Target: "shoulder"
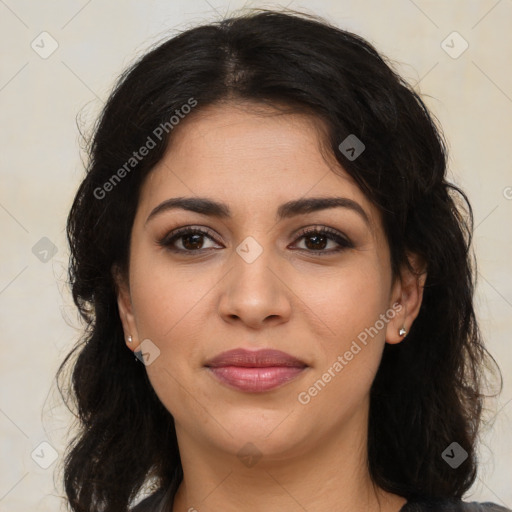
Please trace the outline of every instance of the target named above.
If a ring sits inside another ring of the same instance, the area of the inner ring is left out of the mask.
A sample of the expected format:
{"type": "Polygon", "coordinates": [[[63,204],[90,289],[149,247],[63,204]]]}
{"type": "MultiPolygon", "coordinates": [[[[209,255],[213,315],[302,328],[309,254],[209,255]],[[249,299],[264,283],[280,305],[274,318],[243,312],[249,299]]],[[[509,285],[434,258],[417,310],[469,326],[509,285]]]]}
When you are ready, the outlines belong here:
{"type": "MultiPolygon", "coordinates": [[[[458,500],[425,500],[421,501],[410,501],[403,506],[400,512],[512,512],[512,510],[496,504],[488,502],[479,503],[477,502],[465,502],[458,500]]],[[[144,499],[128,512],[163,512],[166,506],[168,496],[163,490],[159,490],[144,499]]]]}
{"type": "Polygon", "coordinates": [[[410,501],[403,506],[400,512],[512,512],[511,509],[489,502],[477,503],[479,502],[466,502],[459,500],[437,500],[410,501]]]}

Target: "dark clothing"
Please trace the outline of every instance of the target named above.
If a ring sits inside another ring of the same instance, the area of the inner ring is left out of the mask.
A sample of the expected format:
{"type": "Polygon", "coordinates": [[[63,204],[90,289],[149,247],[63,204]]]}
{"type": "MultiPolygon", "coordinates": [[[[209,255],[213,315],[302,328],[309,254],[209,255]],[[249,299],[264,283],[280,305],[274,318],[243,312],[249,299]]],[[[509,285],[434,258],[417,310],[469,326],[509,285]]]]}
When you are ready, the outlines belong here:
{"type": "Polygon", "coordinates": [[[458,500],[437,500],[435,501],[429,501],[415,502],[409,501],[401,508],[399,512],[511,512],[510,509],[505,508],[496,504],[488,502],[483,503],[471,502],[465,502],[458,500]]]}
{"type": "MultiPolygon", "coordinates": [[[[403,506],[399,512],[512,512],[511,510],[495,504],[487,502],[483,503],[471,502],[465,502],[458,500],[435,500],[431,501],[410,501],[403,506]]],[[[136,506],[129,512],[171,512],[171,505],[173,497],[169,491],[165,494],[161,489],[145,499],[136,506]]]]}

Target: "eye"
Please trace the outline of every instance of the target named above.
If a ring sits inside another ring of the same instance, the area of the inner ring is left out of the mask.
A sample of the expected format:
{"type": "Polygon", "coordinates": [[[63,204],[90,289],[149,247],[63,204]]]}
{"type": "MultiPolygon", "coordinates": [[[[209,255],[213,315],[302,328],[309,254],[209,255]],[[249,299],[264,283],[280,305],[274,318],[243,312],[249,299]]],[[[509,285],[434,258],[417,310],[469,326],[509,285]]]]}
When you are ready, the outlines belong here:
{"type": "Polygon", "coordinates": [[[321,255],[330,254],[340,252],[346,249],[355,247],[353,244],[348,238],[332,228],[324,227],[318,227],[314,226],[301,231],[297,240],[304,240],[307,249],[299,249],[311,252],[315,252],[321,255]],[[328,242],[333,242],[338,245],[338,247],[330,250],[324,250],[328,244],[328,242]]]}
{"type": "Polygon", "coordinates": [[[213,234],[208,229],[192,227],[185,227],[174,231],[168,234],[162,239],[158,241],[159,245],[168,249],[174,252],[199,252],[212,247],[204,247],[204,237],[214,241],[213,234]],[[176,242],[180,243],[182,247],[175,247],[176,242]]]}
{"type": "MultiPolygon", "coordinates": [[[[331,228],[314,226],[302,230],[295,242],[304,239],[306,247],[299,250],[320,255],[336,253],[355,246],[346,236],[331,228]],[[333,242],[336,246],[329,250],[325,250],[329,242],[333,242]]],[[[179,253],[199,253],[216,247],[205,247],[205,238],[213,242],[216,242],[214,235],[209,229],[189,226],[175,230],[168,234],[158,241],[159,245],[171,251],[179,253]]]]}

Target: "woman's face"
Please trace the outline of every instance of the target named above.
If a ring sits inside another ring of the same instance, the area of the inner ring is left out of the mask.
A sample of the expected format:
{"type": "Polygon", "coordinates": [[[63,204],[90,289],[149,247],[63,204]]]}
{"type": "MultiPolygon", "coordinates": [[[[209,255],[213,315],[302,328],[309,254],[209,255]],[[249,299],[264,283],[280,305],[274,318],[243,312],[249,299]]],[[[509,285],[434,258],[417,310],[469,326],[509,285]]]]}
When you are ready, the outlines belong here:
{"type": "Polygon", "coordinates": [[[338,436],[352,440],[366,430],[369,390],[377,370],[385,341],[399,343],[398,329],[409,322],[415,308],[406,306],[414,294],[404,292],[403,283],[392,279],[390,255],[378,212],[346,172],[334,163],[328,164],[321,153],[318,121],[300,114],[262,115],[262,109],[223,104],[202,109],[178,126],[166,154],[144,182],[132,232],[128,284],[120,289],[119,302],[124,329],[135,341],[127,346],[135,350],[141,342],[148,376],[159,398],[174,417],[180,446],[189,443],[234,455],[251,444],[270,461],[309,451],[338,436]],[[207,366],[218,354],[235,349],[250,351],[270,349],[286,352],[294,361],[269,357],[260,360],[224,359],[216,369],[207,366]],[[176,198],[216,202],[220,207],[191,210],[170,205],[176,198]],[[339,199],[338,206],[307,207],[312,198],[339,199]],[[207,232],[174,236],[175,231],[185,227],[207,232]]]}

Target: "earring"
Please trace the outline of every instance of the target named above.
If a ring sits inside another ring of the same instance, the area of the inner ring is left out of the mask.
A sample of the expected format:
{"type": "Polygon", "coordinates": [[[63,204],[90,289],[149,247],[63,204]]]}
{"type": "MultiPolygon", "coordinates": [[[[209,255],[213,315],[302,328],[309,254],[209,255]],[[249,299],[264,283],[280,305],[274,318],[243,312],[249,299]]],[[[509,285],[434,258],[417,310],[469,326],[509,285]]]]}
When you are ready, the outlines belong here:
{"type": "Polygon", "coordinates": [[[405,336],[407,333],[406,329],[404,328],[406,327],[402,327],[399,331],[399,335],[401,336],[405,336]]]}
{"type": "Polygon", "coordinates": [[[127,338],[128,343],[132,343],[133,340],[131,335],[130,334],[127,338]]]}

